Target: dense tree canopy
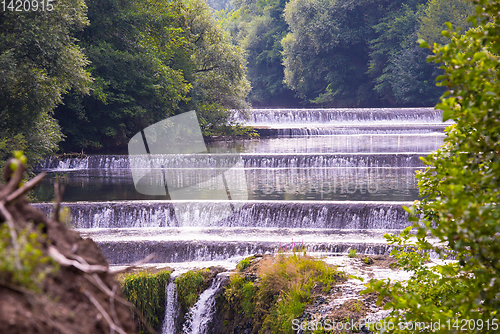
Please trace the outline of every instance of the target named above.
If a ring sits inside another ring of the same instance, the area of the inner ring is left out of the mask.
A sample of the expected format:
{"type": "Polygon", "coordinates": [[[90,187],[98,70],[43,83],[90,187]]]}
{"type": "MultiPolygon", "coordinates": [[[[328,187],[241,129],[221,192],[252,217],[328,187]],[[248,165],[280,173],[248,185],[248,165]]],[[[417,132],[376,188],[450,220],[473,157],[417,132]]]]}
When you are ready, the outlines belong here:
{"type": "Polygon", "coordinates": [[[284,68],[282,64],[282,39],[288,31],[288,26],[282,13],[288,0],[265,1],[245,0],[235,0],[234,4],[238,9],[229,15],[226,22],[226,27],[231,33],[235,41],[245,49],[248,66],[248,77],[252,84],[252,89],[249,96],[250,103],[254,106],[282,106],[298,105],[301,100],[294,98],[295,93],[284,83],[284,68]]]}
{"type": "Polygon", "coordinates": [[[241,50],[230,42],[229,37],[215,20],[209,7],[203,1],[195,0],[183,2],[157,1],[131,1],[97,0],[89,2],[89,14],[90,26],[85,29],[81,37],[81,43],[91,63],[91,73],[96,80],[90,97],[72,93],[65,101],[65,105],[56,110],[56,117],[60,120],[63,131],[68,137],[63,147],[74,150],[79,148],[115,150],[125,145],[130,137],[145,127],[166,117],[195,108],[206,131],[229,122],[228,109],[247,109],[245,100],[249,87],[245,74],[246,69],[241,50]]]}
{"type": "Polygon", "coordinates": [[[464,30],[469,27],[464,20],[474,12],[466,0],[392,0],[376,1],[372,0],[354,1],[320,0],[234,0],[235,11],[230,15],[227,26],[233,37],[246,51],[249,71],[248,77],[252,84],[252,90],[249,97],[251,104],[258,106],[289,105],[352,106],[430,106],[435,104],[442,91],[434,83],[439,71],[437,67],[425,61],[430,52],[418,48],[416,42],[418,36],[442,29],[447,19],[464,30]]]}
{"type": "Polygon", "coordinates": [[[61,102],[63,94],[72,88],[81,93],[86,94],[91,81],[89,73],[83,68],[89,63],[77,45],[72,34],[88,24],[84,0],[61,0],[54,4],[53,10],[18,12],[7,10],[0,13],[0,161],[4,161],[13,149],[21,149],[26,151],[31,162],[55,151],[62,136],[59,126],[52,116],[53,108],[61,102]]]}

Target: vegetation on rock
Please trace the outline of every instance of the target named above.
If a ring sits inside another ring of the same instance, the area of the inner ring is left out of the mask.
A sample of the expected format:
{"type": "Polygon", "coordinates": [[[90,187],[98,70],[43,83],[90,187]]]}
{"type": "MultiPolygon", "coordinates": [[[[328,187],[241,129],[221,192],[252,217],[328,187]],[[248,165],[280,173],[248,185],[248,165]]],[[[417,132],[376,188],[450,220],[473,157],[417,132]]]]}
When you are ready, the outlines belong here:
{"type": "MultiPolygon", "coordinates": [[[[165,313],[165,287],[170,279],[170,270],[161,270],[155,273],[145,270],[134,273],[125,274],[120,279],[120,283],[124,295],[127,300],[134,304],[138,311],[142,314],[144,318],[150,326],[160,332],[165,313]]],[[[149,333],[149,331],[135,315],[138,333],[149,333]]]]}
{"type": "Polygon", "coordinates": [[[293,333],[292,326],[292,320],[300,317],[307,303],[311,302],[317,289],[324,291],[328,291],[337,283],[344,280],[344,275],[334,267],[326,264],[321,260],[300,253],[286,254],[281,253],[274,257],[259,257],[252,259],[250,265],[231,276],[230,281],[220,301],[225,329],[227,333],[236,328],[245,328],[254,333],[293,333]],[[255,263],[258,263],[257,275],[253,273],[255,263]]]}

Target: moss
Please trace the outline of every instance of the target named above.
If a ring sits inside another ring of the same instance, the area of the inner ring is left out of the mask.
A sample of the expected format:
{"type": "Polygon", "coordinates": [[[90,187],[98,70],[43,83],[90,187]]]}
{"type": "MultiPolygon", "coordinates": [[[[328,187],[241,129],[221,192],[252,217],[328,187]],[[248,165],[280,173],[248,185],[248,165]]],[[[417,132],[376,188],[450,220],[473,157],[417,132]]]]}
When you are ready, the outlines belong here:
{"type": "Polygon", "coordinates": [[[210,280],[213,275],[211,275],[209,269],[200,269],[187,272],[181,275],[175,280],[177,287],[178,302],[181,314],[185,314],[196,302],[199,296],[204,290],[208,288],[210,284],[210,280]]]}
{"type": "MultiPolygon", "coordinates": [[[[161,270],[156,273],[152,273],[148,271],[142,271],[135,273],[127,274],[120,277],[120,281],[125,298],[133,303],[143,315],[150,326],[159,331],[163,321],[165,310],[165,285],[170,281],[170,271],[166,270],[161,270]]],[[[138,325],[138,333],[149,333],[142,323],[138,319],[134,319],[138,325]]]]}
{"type": "Polygon", "coordinates": [[[242,271],[243,271],[250,266],[250,261],[256,257],[252,256],[244,259],[237,264],[236,269],[241,272],[242,271]]]}

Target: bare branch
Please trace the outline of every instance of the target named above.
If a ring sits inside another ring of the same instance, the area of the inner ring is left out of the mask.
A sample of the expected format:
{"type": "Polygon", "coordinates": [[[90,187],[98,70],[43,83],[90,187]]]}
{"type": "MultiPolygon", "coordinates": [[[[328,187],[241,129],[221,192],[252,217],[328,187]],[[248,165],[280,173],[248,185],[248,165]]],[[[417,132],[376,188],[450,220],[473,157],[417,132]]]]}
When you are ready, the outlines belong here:
{"type": "MultiPolygon", "coordinates": [[[[110,301],[110,306],[111,314],[115,323],[119,326],[120,326],[120,324],[115,308],[114,302],[115,298],[115,294],[117,287],[117,285],[113,285],[113,288],[111,292],[110,301]]],[[[94,274],[94,275],[98,276],[95,274],[94,274]]]]}
{"type": "Polygon", "coordinates": [[[87,290],[83,290],[84,293],[99,311],[107,322],[110,327],[110,331],[116,331],[121,334],[126,334],[126,333],[122,328],[118,326],[114,323],[109,315],[106,311],[99,303],[95,297],[89,292],[87,290]]]}
{"type": "MultiPolygon", "coordinates": [[[[19,187],[19,183],[22,181],[22,177],[24,172],[27,168],[23,164],[19,164],[14,174],[10,179],[10,181],[6,176],[6,181],[8,180],[9,181],[2,191],[0,191],[0,199],[2,199],[6,197],[16,189],[19,187]]],[[[5,167],[4,174],[10,173],[9,172],[9,162],[12,160],[8,160],[6,165],[5,167]]]]}
{"type": "Polygon", "coordinates": [[[108,288],[96,273],[91,276],[87,275],[83,276],[91,283],[109,296],[114,298],[117,301],[133,310],[139,318],[149,332],[153,334],[158,334],[148,323],[142,314],[134,304],[117,295],[114,294],[114,287],[113,291],[108,288]]]}
{"type": "Polygon", "coordinates": [[[72,266],[86,273],[105,273],[109,272],[108,266],[96,265],[91,265],[84,263],[79,262],[75,260],[71,260],[66,257],[61,253],[60,253],[58,249],[51,245],[48,248],[48,254],[58,263],[63,266],[72,266]]]}
{"type": "Polygon", "coordinates": [[[46,172],[43,172],[38,175],[30,180],[25,184],[21,187],[17,189],[9,195],[7,196],[6,203],[12,202],[14,200],[18,198],[32,189],[38,185],[46,175],[46,172]]]}
{"type": "Polygon", "coordinates": [[[194,72],[197,73],[211,71],[215,69],[219,68],[219,66],[212,66],[214,67],[205,68],[197,70],[194,72]]]}
{"type": "Polygon", "coordinates": [[[155,253],[152,253],[145,258],[134,263],[122,269],[117,269],[119,270],[113,269],[109,269],[109,272],[112,274],[116,274],[124,272],[137,267],[148,262],[155,257],[155,253]]]}

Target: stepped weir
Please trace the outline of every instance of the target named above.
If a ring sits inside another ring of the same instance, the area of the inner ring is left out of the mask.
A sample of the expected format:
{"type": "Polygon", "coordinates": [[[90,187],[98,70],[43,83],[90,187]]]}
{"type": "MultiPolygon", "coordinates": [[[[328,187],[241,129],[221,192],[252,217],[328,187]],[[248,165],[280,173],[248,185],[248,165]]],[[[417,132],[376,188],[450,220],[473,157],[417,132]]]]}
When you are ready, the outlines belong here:
{"type": "MultiPolygon", "coordinates": [[[[176,267],[192,263],[237,262],[243,257],[253,254],[273,253],[281,249],[298,249],[325,254],[344,254],[353,249],[366,254],[388,254],[393,247],[386,244],[383,235],[387,232],[397,232],[410,225],[404,206],[410,206],[419,195],[414,173],[425,167],[420,159],[443,144],[443,130],[450,124],[442,122],[441,111],[429,108],[373,109],[254,109],[247,123],[258,131],[260,139],[209,142],[206,153],[157,155],[96,155],[77,158],[49,157],[35,168],[50,172],[34,195],[41,201],[36,206],[49,214],[52,210],[53,186],[58,174],[66,174],[66,193],[63,205],[71,210],[72,224],[84,237],[94,239],[112,265],[124,265],[141,259],[152,253],[157,254],[151,262],[176,267]],[[151,186],[165,188],[166,195],[144,195],[137,191],[133,176],[139,172],[151,186]],[[224,181],[223,199],[215,196],[217,185],[211,179],[224,181]],[[184,197],[176,197],[180,191],[184,197]]],[[[216,295],[221,288],[221,277],[217,276],[188,313],[183,332],[208,334],[216,295]]],[[[175,281],[170,281],[166,287],[166,314],[162,334],[176,334],[177,307],[175,281]]],[[[242,115],[236,114],[235,120],[243,121],[242,115]]]]}

